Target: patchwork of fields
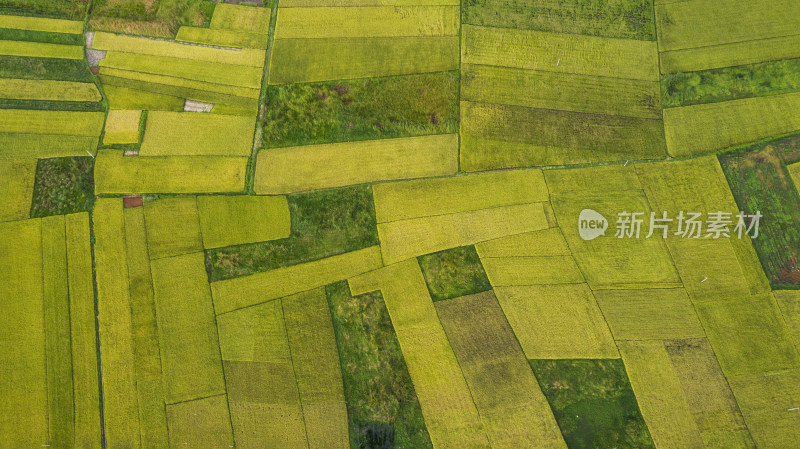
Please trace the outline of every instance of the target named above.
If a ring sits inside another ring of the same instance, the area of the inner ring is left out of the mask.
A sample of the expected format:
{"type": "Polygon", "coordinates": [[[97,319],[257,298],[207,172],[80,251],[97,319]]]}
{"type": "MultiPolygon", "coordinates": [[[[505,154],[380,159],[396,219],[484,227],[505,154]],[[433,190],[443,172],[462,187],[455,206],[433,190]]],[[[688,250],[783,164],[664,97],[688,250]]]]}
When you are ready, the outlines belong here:
{"type": "Polygon", "coordinates": [[[0,309],[6,318],[0,337],[0,447],[321,449],[568,448],[789,448],[800,439],[800,72],[798,4],[792,1],[628,0],[357,0],[285,0],[217,3],[205,0],[0,0],[0,309]]]}

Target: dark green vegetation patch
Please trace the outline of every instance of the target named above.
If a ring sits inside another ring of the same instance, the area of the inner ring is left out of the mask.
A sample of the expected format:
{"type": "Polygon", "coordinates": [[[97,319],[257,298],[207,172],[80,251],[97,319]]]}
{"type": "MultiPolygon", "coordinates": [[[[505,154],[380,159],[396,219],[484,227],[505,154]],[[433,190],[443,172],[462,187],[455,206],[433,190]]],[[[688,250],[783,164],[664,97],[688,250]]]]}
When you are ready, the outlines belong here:
{"type": "Polygon", "coordinates": [[[665,108],[726,101],[761,96],[776,95],[800,91],[800,59],[790,59],[694,72],[666,74],[662,79],[662,104],[665,108]]]}
{"type": "Polygon", "coordinates": [[[458,105],[459,77],[458,72],[443,72],[438,73],[344,81],[270,86],[267,91],[266,122],[263,135],[265,147],[275,147],[385,138],[393,138],[458,132],[458,105]]]}
{"type": "Polygon", "coordinates": [[[606,360],[530,360],[531,366],[554,413],[568,447],[572,449],[583,448],[651,448],[655,447],[640,411],[621,359],[608,359],[606,360]]]}
{"type": "Polygon", "coordinates": [[[58,44],[63,45],[71,45],[84,46],[84,36],[80,34],[67,34],[51,32],[34,31],[26,30],[0,28],[0,40],[23,41],[58,44]]]}
{"type": "Polygon", "coordinates": [[[437,253],[421,256],[418,259],[433,301],[445,300],[487,291],[492,288],[474,246],[467,246],[442,251],[437,253]]]}
{"type": "Polygon", "coordinates": [[[51,58],[41,58],[10,56],[0,56],[0,78],[34,79],[45,80],[56,80],[82,82],[93,82],[93,77],[85,60],[75,60],[51,58]]]}
{"type": "Polygon", "coordinates": [[[227,279],[311,261],[364,248],[379,244],[371,186],[357,186],[345,188],[319,191],[288,196],[291,216],[291,236],[285,239],[218,249],[209,251],[211,281],[227,279]]]}
{"type": "Polygon", "coordinates": [[[462,0],[462,22],[474,25],[588,35],[617,38],[623,38],[655,41],[656,36],[653,0],[462,0]]]}
{"type": "Polygon", "coordinates": [[[346,280],[327,286],[326,291],[331,311],[341,363],[349,420],[351,449],[423,449],[432,447],[418,400],[392,324],[381,294],[377,291],[352,298],[346,280]]]}
{"type": "Polygon", "coordinates": [[[800,196],[787,170],[786,165],[800,161],[800,135],[794,135],[742,149],[732,153],[720,155],[720,162],[733,194],[740,209],[751,215],[760,210],[763,217],[760,221],[759,236],[752,241],[767,276],[774,288],[796,288],[800,286],[800,270],[797,265],[800,254],[800,196]]]}
{"type": "Polygon", "coordinates": [[[94,179],[93,175],[94,159],[89,156],[85,157],[75,157],[44,159],[38,160],[31,212],[31,218],[74,213],[91,210],[95,201],[94,190],[94,179]]]}
{"type": "Polygon", "coordinates": [[[89,0],[0,0],[0,14],[21,15],[30,15],[81,20],[84,17],[89,0]]]}

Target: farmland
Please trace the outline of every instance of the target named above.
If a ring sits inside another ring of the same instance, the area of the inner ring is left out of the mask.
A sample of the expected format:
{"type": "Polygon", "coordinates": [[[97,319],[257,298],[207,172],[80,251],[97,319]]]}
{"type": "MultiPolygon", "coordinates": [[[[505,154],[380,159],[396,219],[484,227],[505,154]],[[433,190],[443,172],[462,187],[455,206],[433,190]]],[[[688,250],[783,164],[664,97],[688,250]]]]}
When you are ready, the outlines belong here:
{"type": "Polygon", "coordinates": [[[786,449],[800,439],[800,115],[800,6],[793,0],[275,0],[0,0],[0,310],[5,318],[0,342],[0,448],[148,449],[152,448],[333,449],[707,448],[786,449]]]}

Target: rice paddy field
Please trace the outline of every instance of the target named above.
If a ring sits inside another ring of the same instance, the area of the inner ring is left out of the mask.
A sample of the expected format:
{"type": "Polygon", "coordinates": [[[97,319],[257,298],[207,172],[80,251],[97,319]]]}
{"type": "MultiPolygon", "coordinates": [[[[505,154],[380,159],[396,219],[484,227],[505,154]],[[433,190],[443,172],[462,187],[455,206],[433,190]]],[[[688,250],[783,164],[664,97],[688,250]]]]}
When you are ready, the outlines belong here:
{"type": "Polygon", "coordinates": [[[800,6],[791,0],[249,0],[0,0],[0,313],[0,448],[127,449],[649,449],[789,449],[800,440],[800,6]]]}

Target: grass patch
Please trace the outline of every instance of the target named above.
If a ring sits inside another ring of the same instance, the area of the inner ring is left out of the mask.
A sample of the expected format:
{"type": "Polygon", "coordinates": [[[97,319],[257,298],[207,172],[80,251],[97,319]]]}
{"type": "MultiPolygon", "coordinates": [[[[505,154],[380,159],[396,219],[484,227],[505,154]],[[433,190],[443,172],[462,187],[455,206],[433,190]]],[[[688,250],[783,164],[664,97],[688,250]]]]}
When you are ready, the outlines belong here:
{"type": "Polygon", "coordinates": [[[93,82],[94,80],[89,68],[85,60],[76,60],[53,58],[43,58],[12,56],[0,56],[0,78],[55,80],[82,82],[93,82]]]}
{"type": "Polygon", "coordinates": [[[291,219],[291,236],[285,239],[216,249],[208,251],[208,263],[212,281],[223,280],[320,259],[361,249],[379,244],[372,192],[369,186],[352,187],[293,195],[288,196],[291,219]]]}
{"type": "Polygon", "coordinates": [[[83,20],[89,0],[0,0],[0,14],[19,15],[27,15],[51,17],[83,20]]]}
{"type": "Polygon", "coordinates": [[[640,411],[621,359],[609,359],[607,360],[533,360],[529,361],[548,400],[560,427],[568,447],[572,449],[601,447],[610,448],[655,448],[654,444],[640,411]]]}
{"type": "Polygon", "coordinates": [[[352,297],[346,281],[326,286],[327,299],[330,306],[341,363],[346,401],[348,406],[351,449],[379,449],[388,448],[405,449],[432,448],[431,443],[416,394],[388,312],[380,292],[374,292],[352,297]]]}
{"type": "Polygon", "coordinates": [[[418,257],[420,265],[433,301],[444,300],[486,291],[492,288],[474,246],[465,246],[418,257]]]}
{"type": "Polygon", "coordinates": [[[82,34],[67,34],[52,32],[37,31],[17,29],[0,28],[0,39],[4,40],[36,42],[69,45],[84,45],[84,38],[82,34]]]}
{"type": "Polygon", "coordinates": [[[462,22],[467,24],[505,28],[526,29],[553,32],[655,41],[656,37],[654,8],[651,0],[538,0],[519,1],[495,0],[462,0],[462,22]]]}
{"type": "Polygon", "coordinates": [[[783,60],[685,73],[680,72],[665,75],[661,81],[663,107],[674,107],[726,101],[759,96],[776,95],[800,91],[800,59],[783,60]]]}
{"type": "Polygon", "coordinates": [[[752,146],[719,157],[721,165],[739,209],[750,215],[760,210],[764,217],[760,220],[759,237],[752,241],[768,279],[774,288],[797,288],[800,284],[800,272],[798,266],[798,257],[800,257],[800,196],[787,170],[787,165],[800,161],[800,134],[791,136],[752,146]]]}
{"type": "Polygon", "coordinates": [[[89,25],[94,30],[107,31],[148,36],[173,38],[181,26],[208,26],[214,11],[215,3],[210,1],[195,0],[95,0],[90,11],[89,25]]]}
{"type": "Polygon", "coordinates": [[[42,159],[38,160],[31,212],[32,218],[73,213],[77,212],[90,211],[93,207],[95,199],[94,192],[94,159],[90,157],[69,157],[65,158],[42,159]]]}
{"type": "Polygon", "coordinates": [[[269,86],[267,92],[265,125],[263,134],[265,147],[275,147],[385,138],[405,137],[458,132],[458,109],[459,77],[458,72],[443,72],[439,73],[343,81],[269,86]]]}
{"type": "Polygon", "coordinates": [[[0,99],[0,109],[13,109],[36,110],[71,111],[93,112],[104,111],[104,106],[102,102],[59,101],[43,100],[22,100],[0,99]]]}

